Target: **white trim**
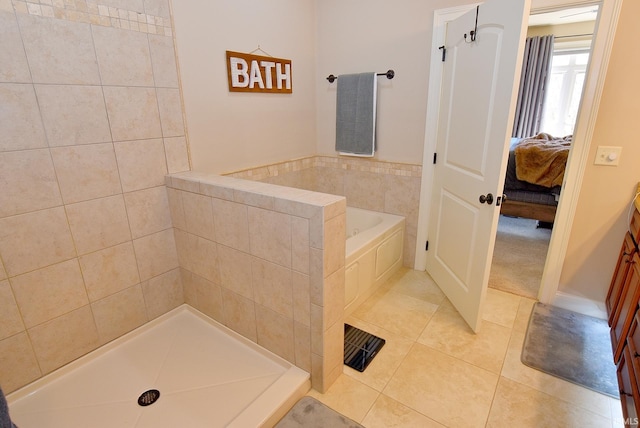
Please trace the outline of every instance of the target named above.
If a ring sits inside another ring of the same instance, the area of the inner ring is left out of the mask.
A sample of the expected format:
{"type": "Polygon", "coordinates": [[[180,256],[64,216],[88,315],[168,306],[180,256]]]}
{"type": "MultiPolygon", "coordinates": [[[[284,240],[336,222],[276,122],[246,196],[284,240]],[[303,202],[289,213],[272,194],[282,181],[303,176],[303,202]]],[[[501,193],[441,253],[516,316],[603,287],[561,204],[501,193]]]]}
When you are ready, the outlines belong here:
{"type": "Polygon", "coordinates": [[[599,14],[594,34],[593,47],[584,88],[580,110],[577,120],[572,149],[565,172],[564,182],[574,183],[568,192],[564,192],[558,206],[554,227],[550,243],[538,297],[541,302],[548,303],[554,303],[558,294],[560,279],[569,241],[572,223],[574,219],[580,193],[579,191],[587,163],[601,97],[621,6],[623,0],[603,0],[600,7],[599,14]]]}
{"type": "MultiPolygon", "coordinates": [[[[565,183],[573,183],[573,186],[565,186],[557,212],[538,297],[541,302],[553,304],[558,294],[559,282],[569,241],[572,224],[577,206],[580,187],[588,160],[589,151],[604,83],[622,0],[602,0],[594,34],[593,48],[574,135],[574,142],[565,173],[565,183]]],[[[426,252],[423,247],[427,239],[433,170],[432,157],[435,150],[441,75],[442,68],[439,58],[440,53],[438,46],[443,45],[446,23],[473,8],[476,4],[437,10],[434,13],[431,61],[423,162],[415,260],[415,270],[426,270],[426,252]]],[[[532,13],[538,13],[566,7],[598,4],[592,0],[573,1],[567,0],[547,0],[545,6],[532,8],[532,13]]]]}

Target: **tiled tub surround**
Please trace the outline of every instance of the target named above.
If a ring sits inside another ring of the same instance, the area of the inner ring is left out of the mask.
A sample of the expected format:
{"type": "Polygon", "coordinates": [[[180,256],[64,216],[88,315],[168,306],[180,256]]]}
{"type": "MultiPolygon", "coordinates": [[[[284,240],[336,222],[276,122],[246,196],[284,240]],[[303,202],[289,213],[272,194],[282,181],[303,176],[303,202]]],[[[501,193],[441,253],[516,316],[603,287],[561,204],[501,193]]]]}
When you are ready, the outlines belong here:
{"type": "Polygon", "coordinates": [[[169,0],[101,0],[96,17],[107,10],[133,18],[147,20],[161,17],[162,31],[138,26],[138,30],[124,29],[121,21],[93,23],[97,2],[76,0],[20,1],[0,0],[0,383],[7,394],[185,302],[164,180],[165,174],[189,169],[173,43],[170,35],[169,0]]]}
{"type": "Polygon", "coordinates": [[[182,277],[186,303],[311,374],[312,387],[319,391],[325,391],[342,372],[345,256],[346,201],[344,197],[205,173],[184,172],[167,176],[169,201],[182,277]]]}
{"type": "Polygon", "coordinates": [[[404,266],[413,267],[414,263],[417,234],[417,227],[422,169],[420,165],[387,162],[368,159],[322,156],[313,156],[234,172],[225,175],[326,193],[345,196],[350,207],[404,216],[406,220],[406,226],[403,255],[404,259],[404,266]]]}

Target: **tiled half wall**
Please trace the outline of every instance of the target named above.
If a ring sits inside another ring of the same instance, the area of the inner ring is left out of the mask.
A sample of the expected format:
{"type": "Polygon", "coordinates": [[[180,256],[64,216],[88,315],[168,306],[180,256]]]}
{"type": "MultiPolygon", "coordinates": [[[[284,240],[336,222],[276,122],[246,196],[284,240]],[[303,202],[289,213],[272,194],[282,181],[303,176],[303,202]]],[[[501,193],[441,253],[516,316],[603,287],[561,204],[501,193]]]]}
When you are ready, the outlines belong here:
{"type": "Polygon", "coordinates": [[[349,206],[404,216],[406,221],[404,252],[404,265],[408,267],[414,266],[422,166],[411,164],[387,162],[367,159],[321,156],[313,156],[249,169],[226,174],[233,177],[262,181],[281,185],[344,196],[349,206]]]}
{"type": "Polygon", "coordinates": [[[345,197],[235,178],[195,172],[183,172],[168,176],[166,182],[186,302],[230,328],[310,373],[313,388],[324,392],[342,372],[346,203],[345,197]]]}

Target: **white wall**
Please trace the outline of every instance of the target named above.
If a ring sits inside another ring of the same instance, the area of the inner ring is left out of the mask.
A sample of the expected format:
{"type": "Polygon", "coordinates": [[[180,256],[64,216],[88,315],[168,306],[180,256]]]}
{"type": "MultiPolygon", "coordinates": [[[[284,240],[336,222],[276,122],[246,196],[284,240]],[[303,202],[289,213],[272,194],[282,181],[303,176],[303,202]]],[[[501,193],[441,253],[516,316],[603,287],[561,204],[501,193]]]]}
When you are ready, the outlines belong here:
{"type": "Polygon", "coordinates": [[[316,59],[315,38],[315,4],[313,0],[273,0],[267,1],[245,0],[173,0],[173,5],[175,35],[193,170],[220,173],[315,154],[315,63],[316,59]],[[292,94],[229,93],[228,89],[225,50],[249,53],[259,46],[272,56],[292,60],[292,94]]]}
{"type": "Polygon", "coordinates": [[[565,293],[603,302],[605,298],[625,232],[628,226],[628,208],[640,178],[640,145],[637,140],[640,134],[637,101],[640,96],[640,82],[637,77],[637,71],[640,67],[640,47],[635,41],[637,18],[640,14],[640,2],[627,0],[623,3],[596,123],[588,163],[586,167],[561,277],[559,290],[565,293]],[[623,146],[619,167],[593,165],[597,145],[623,146]]]}
{"type": "Polygon", "coordinates": [[[319,154],[335,156],[335,103],[337,83],[329,84],[325,76],[372,71],[383,72],[393,68],[397,76],[391,81],[379,76],[377,131],[378,151],[375,158],[386,161],[422,164],[426,111],[426,106],[433,17],[434,10],[474,2],[462,0],[443,0],[435,1],[413,0],[392,1],[384,0],[323,0],[317,2],[318,49],[317,54],[317,148],[319,154]]]}

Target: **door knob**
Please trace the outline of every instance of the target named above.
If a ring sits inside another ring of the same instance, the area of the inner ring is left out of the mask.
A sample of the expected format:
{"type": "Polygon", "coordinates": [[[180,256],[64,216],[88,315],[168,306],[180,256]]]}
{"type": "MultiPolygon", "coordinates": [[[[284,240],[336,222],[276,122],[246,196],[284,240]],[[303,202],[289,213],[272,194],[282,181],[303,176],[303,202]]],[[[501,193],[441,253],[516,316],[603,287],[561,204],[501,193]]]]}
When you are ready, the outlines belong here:
{"type": "Polygon", "coordinates": [[[486,203],[489,205],[491,205],[492,204],[494,200],[494,197],[491,192],[486,195],[480,195],[479,200],[480,203],[486,203]]]}

